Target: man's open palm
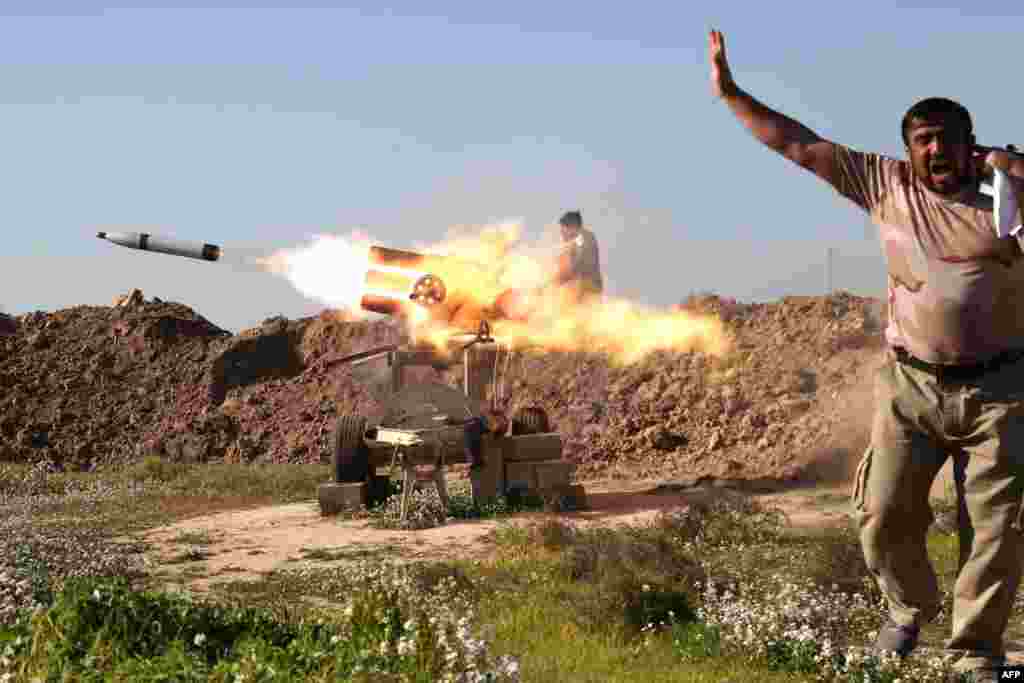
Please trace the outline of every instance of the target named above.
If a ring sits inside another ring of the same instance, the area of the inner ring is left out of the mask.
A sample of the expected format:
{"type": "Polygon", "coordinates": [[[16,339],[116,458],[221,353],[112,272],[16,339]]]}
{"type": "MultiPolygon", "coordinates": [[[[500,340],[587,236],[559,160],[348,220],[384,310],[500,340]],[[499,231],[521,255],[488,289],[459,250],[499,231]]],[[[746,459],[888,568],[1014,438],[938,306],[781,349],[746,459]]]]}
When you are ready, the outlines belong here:
{"type": "Polygon", "coordinates": [[[709,59],[711,66],[711,82],[713,95],[718,98],[722,97],[730,91],[734,86],[726,55],[725,40],[723,34],[716,30],[711,30],[709,36],[709,59]]]}

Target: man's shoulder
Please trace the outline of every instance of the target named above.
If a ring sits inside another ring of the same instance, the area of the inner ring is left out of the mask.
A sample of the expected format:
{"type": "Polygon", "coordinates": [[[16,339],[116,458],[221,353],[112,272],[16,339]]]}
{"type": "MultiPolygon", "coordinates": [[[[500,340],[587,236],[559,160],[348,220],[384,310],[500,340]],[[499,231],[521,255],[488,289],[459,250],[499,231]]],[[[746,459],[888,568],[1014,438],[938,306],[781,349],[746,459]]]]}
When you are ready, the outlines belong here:
{"type": "Polygon", "coordinates": [[[833,143],[834,153],[837,159],[843,161],[889,169],[905,175],[910,171],[910,163],[906,160],[896,158],[882,153],[862,151],[854,147],[838,143],[833,143]]]}
{"type": "Polygon", "coordinates": [[[848,197],[865,209],[871,210],[899,196],[906,196],[906,191],[895,191],[899,188],[906,188],[912,183],[913,175],[909,162],[876,152],[864,152],[849,146],[834,143],[835,175],[833,183],[840,193],[848,197]]]}

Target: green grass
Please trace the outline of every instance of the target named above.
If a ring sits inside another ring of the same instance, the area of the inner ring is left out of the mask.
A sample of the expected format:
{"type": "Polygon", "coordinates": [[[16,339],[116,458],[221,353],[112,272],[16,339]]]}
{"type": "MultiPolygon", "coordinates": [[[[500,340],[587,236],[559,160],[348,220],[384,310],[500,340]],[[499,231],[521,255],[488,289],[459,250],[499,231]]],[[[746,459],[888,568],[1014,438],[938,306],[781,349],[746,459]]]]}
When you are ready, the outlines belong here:
{"type": "MultiPolygon", "coordinates": [[[[518,657],[523,681],[729,681],[812,681],[813,677],[774,671],[732,658],[714,656],[698,662],[681,662],[672,631],[665,631],[645,639],[612,597],[624,595],[628,587],[608,575],[572,579],[578,560],[562,554],[563,549],[537,544],[529,533],[509,526],[495,535],[502,540],[501,559],[493,562],[439,563],[418,568],[418,591],[428,595],[431,586],[451,580],[474,598],[479,610],[477,622],[491,637],[493,654],[518,657]]],[[[276,572],[261,581],[236,581],[219,587],[218,600],[225,604],[257,606],[280,613],[302,603],[322,606],[338,599],[345,589],[337,571],[310,569],[304,572],[276,572]]],[[[614,543],[609,537],[599,540],[603,549],[614,543]]],[[[675,599],[682,595],[664,591],[661,596],[675,599]]],[[[657,564],[635,558],[631,560],[641,565],[657,564]]],[[[625,546],[617,563],[630,553],[625,546]]]]}
{"type": "Polygon", "coordinates": [[[499,495],[481,504],[473,499],[470,483],[466,480],[449,481],[447,489],[448,499],[447,509],[443,506],[434,486],[417,487],[411,495],[409,508],[405,519],[401,519],[402,480],[395,478],[387,480],[385,497],[370,507],[338,514],[339,520],[366,519],[376,528],[414,530],[436,527],[444,524],[449,520],[493,519],[518,512],[543,510],[545,506],[544,500],[538,496],[522,495],[515,490],[508,495],[499,495]]]}
{"type": "Polygon", "coordinates": [[[938,579],[940,588],[945,594],[943,618],[922,627],[921,636],[921,641],[938,648],[950,634],[950,616],[952,612],[952,594],[958,568],[959,548],[958,537],[954,534],[946,534],[934,531],[929,534],[927,544],[930,558],[938,579]]]}
{"type": "MultiPolygon", "coordinates": [[[[860,554],[858,539],[851,528],[802,537],[782,532],[770,516],[759,517],[750,507],[735,514],[713,508],[690,519],[670,520],[644,528],[578,532],[552,522],[530,530],[508,526],[493,533],[501,559],[489,565],[474,565],[473,578],[480,588],[483,622],[493,628],[496,652],[519,654],[525,681],[816,681],[812,663],[795,643],[777,645],[766,657],[751,658],[721,642],[718,632],[691,616],[672,624],[666,613],[673,607],[679,620],[682,604],[700,604],[691,586],[705,571],[729,575],[753,585],[756,579],[782,573],[817,586],[823,595],[830,590],[866,593],[876,604],[879,599],[860,554]],[[644,620],[669,622],[663,629],[637,629],[631,611],[643,614],[644,620]],[[650,604],[635,604],[636,596],[648,595],[650,604]],[[705,540],[696,547],[688,543],[697,535],[705,540]],[[699,568],[693,552],[704,553],[699,568]]],[[[956,538],[932,533],[929,543],[945,586],[956,566],[956,538]]],[[[866,644],[869,632],[881,619],[881,610],[868,610],[839,629],[854,646],[866,644]]],[[[902,680],[932,680],[925,664],[915,661],[902,680]]],[[[873,673],[856,680],[893,681],[900,673],[873,673]]],[[[778,596],[763,595],[766,608],[778,596]]]]}
{"type": "Polygon", "coordinates": [[[296,614],[279,615],[258,607],[230,607],[194,602],[182,597],[136,591],[124,581],[70,581],[47,610],[0,631],[0,643],[7,654],[2,673],[22,680],[83,681],[208,681],[256,680],[269,682],[359,680],[361,670],[375,673],[374,681],[437,681],[448,666],[478,665],[482,662],[445,643],[439,631],[424,623],[408,596],[388,591],[389,584],[368,585],[353,594],[351,613],[333,618],[304,619],[296,614]],[[414,633],[404,625],[419,617],[425,627],[414,633]]]}
{"type": "Polygon", "coordinates": [[[695,663],[682,663],[670,637],[663,635],[644,648],[615,629],[582,629],[575,624],[575,614],[571,608],[562,604],[552,605],[550,592],[539,590],[514,600],[494,599],[486,605],[483,619],[494,627],[497,654],[515,654],[519,656],[524,683],[546,683],[552,681],[588,683],[610,682],[619,683],[663,682],[711,683],[756,681],[775,682],[813,681],[813,677],[751,667],[749,663],[733,658],[718,657],[695,663]]]}
{"type": "MultiPolygon", "coordinates": [[[[139,545],[114,540],[152,525],[226,509],[309,500],[328,473],[324,466],[173,466],[148,460],[132,468],[95,475],[49,475],[44,483],[51,496],[36,501],[14,534],[11,555],[46,610],[0,630],[0,655],[46,680],[229,680],[243,669],[266,680],[438,681],[443,643],[460,642],[462,657],[474,647],[459,625],[464,614],[486,641],[486,657],[473,666],[497,669],[500,655],[517,657],[522,681],[815,681],[806,647],[785,638],[761,652],[729,642],[712,620],[714,609],[702,589],[709,580],[742,586],[731,602],[747,604],[751,613],[768,613],[779,606],[778,577],[799,583],[815,595],[839,591],[864,593],[872,606],[879,601],[852,528],[801,536],[786,530],[780,517],[745,499],[724,499],[661,516],[650,525],[616,528],[574,528],[554,520],[532,526],[502,525],[490,536],[495,549],[491,561],[418,564],[399,570],[387,566],[388,547],[303,548],[303,560],[344,563],[343,567],[298,563],[253,581],[235,581],[213,585],[207,601],[195,602],[137,590],[161,582],[160,573],[139,571],[130,583],[84,583],[68,577],[70,569],[106,550],[138,556],[139,545]],[[449,632],[444,638],[427,628],[411,636],[405,624],[439,615],[449,632]],[[375,657],[406,635],[416,641],[415,656],[375,657]],[[83,495],[102,481],[105,495],[83,495]],[[106,602],[94,604],[90,597],[97,587],[106,602]],[[324,633],[343,634],[343,640],[331,641],[324,633]],[[161,637],[153,636],[153,623],[161,624],[161,637]],[[81,545],[78,554],[58,555],[81,545]]],[[[186,576],[205,577],[209,532],[192,530],[176,536],[186,576]]],[[[932,532],[928,544],[944,590],[952,589],[958,554],[956,537],[932,532]]],[[[883,614],[878,609],[838,624],[812,623],[824,633],[861,645],[883,614]]],[[[472,509],[460,498],[457,517],[500,516],[512,508],[472,509]]],[[[947,634],[948,622],[928,626],[925,641],[938,644],[947,634]]],[[[116,562],[87,572],[131,574],[116,562]]],[[[856,680],[889,683],[896,675],[874,675],[856,680]]],[[[831,618],[842,611],[826,610],[814,618],[831,618]]],[[[903,680],[925,680],[911,671],[903,680]]]]}
{"type": "Polygon", "coordinates": [[[959,553],[959,545],[957,536],[952,534],[945,534],[937,532],[931,532],[928,537],[928,551],[934,567],[943,587],[951,589],[956,576],[959,553]]]}

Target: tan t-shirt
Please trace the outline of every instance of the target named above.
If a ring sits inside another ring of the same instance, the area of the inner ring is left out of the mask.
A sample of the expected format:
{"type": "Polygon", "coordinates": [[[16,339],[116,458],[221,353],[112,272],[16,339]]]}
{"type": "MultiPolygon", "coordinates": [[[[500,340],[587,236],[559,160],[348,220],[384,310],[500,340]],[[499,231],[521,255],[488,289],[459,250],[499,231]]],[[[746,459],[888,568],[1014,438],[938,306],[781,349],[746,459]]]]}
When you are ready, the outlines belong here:
{"type": "Polygon", "coordinates": [[[1017,239],[996,237],[992,198],[971,188],[950,199],[932,192],[916,178],[909,163],[836,145],[836,190],[867,211],[878,228],[888,270],[889,325],[885,333],[888,343],[930,363],[957,364],[979,362],[1005,350],[1024,348],[1024,261],[1017,239]]]}
{"type": "Polygon", "coordinates": [[[596,239],[592,231],[581,228],[578,235],[579,245],[574,241],[565,243],[559,262],[559,278],[562,282],[576,286],[582,291],[594,294],[600,294],[603,289],[603,280],[601,272],[599,249],[596,239]]]}
{"type": "Polygon", "coordinates": [[[581,229],[580,233],[583,238],[583,245],[573,251],[573,270],[579,283],[588,291],[592,293],[601,293],[603,289],[603,281],[601,270],[598,244],[592,231],[585,229],[581,229]]]}

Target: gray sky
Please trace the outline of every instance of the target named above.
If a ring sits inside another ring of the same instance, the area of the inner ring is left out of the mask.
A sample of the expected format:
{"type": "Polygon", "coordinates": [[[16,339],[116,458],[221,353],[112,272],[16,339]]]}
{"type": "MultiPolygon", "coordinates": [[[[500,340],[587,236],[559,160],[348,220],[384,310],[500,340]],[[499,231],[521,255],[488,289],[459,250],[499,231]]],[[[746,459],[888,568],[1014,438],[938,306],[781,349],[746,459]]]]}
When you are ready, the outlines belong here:
{"type": "Polygon", "coordinates": [[[396,3],[391,11],[368,7],[289,9],[95,9],[80,1],[70,17],[55,3],[6,3],[0,31],[0,122],[4,132],[0,216],[0,306],[12,313],[105,303],[131,289],[191,305],[215,323],[236,331],[277,313],[296,318],[322,309],[276,276],[120,248],[94,238],[96,230],[140,230],[221,244],[226,250],[299,246],[316,234],[361,231],[396,248],[440,239],[448,226],[521,218],[534,237],[565,210],[579,208],[599,237],[609,292],[652,304],[672,304],[691,292],[710,290],[749,301],[824,291],[826,248],[836,248],[833,284],[858,293],[879,295],[885,284],[880,252],[865,216],[825,185],[756,144],[709,94],[706,37],[711,25],[724,30],[734,74],[743,88],[830,138],[865,150],[903,156],[897,125],[904,109],[922,97],[943,94],[971,108],[982,144],[1020,143],[1020,2],[978,2],[976,10],[901,7],[873,0],[851,4],[763,4],[723,1],[689,8],[680,3],[396,3]]]}

